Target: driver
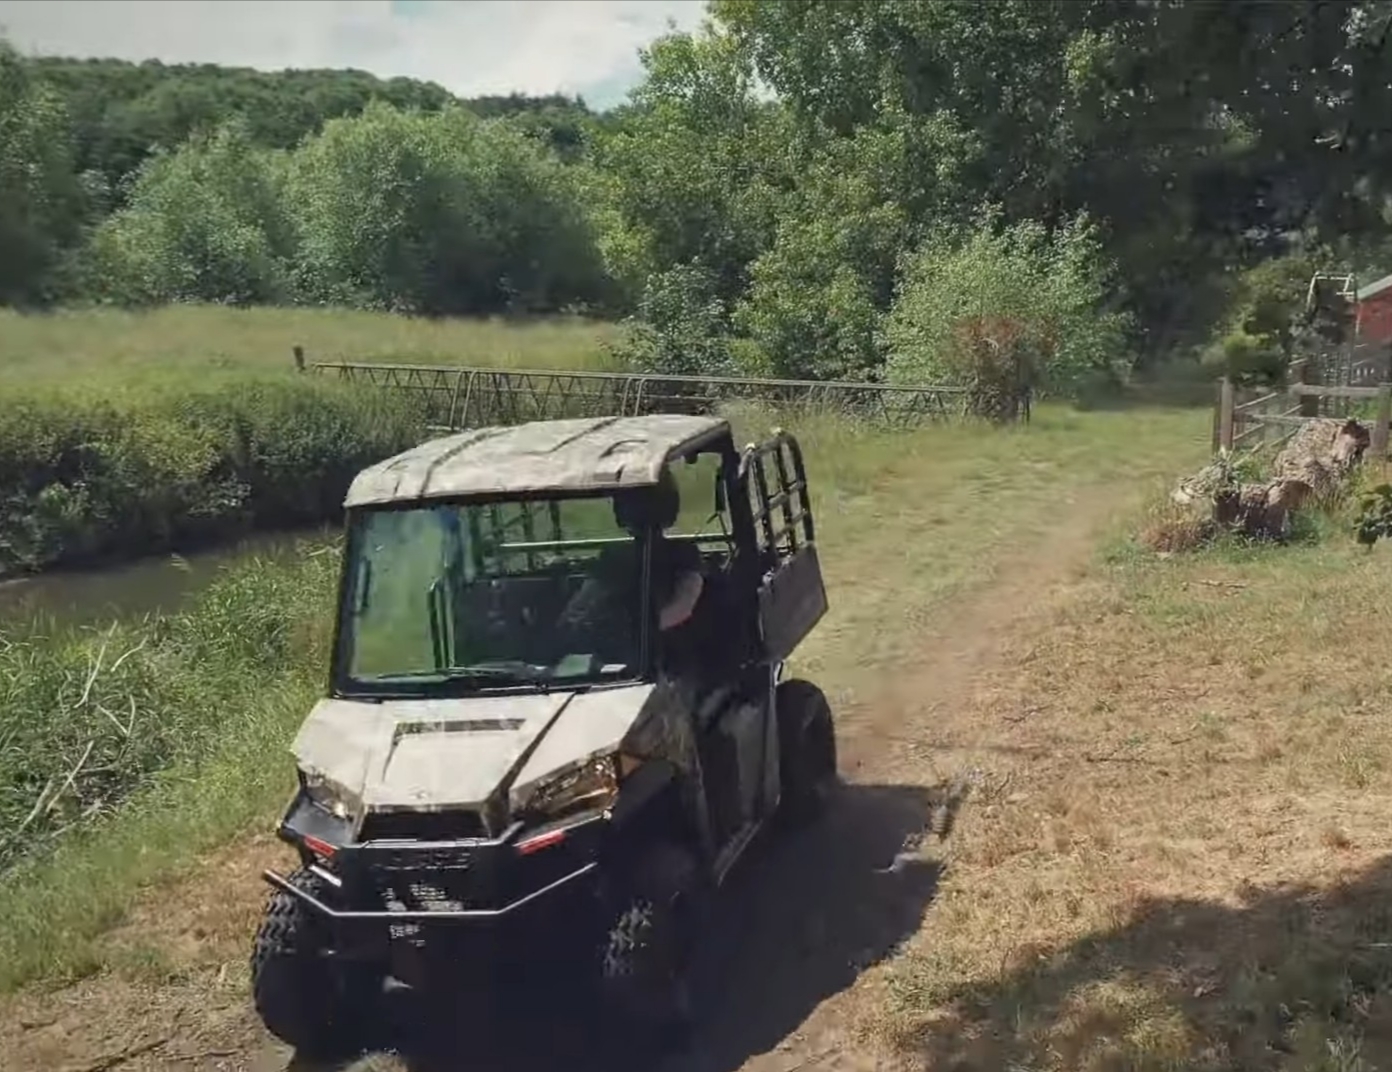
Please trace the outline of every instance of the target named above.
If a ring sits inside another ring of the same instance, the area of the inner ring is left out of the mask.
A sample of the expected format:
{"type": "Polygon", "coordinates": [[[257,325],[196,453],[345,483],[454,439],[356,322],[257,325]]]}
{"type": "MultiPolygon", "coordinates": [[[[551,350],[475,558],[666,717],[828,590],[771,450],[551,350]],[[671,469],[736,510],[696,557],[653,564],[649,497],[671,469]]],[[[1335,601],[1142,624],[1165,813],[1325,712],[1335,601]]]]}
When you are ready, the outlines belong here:
{"type": "Polygon", "coordinates": [[[668,540],[665,533],[679,517],[680,497],[670,470],[664,470],[655,487],[620,490],[615,496],[613,508],[617,524],[636,538],[632,543],[606,549],[597,557],[592,573],[563,612],[562,625],[573,626],[585,621],[589,628],[599,632],[620,631],[629,639],[639,598],[640,563],[636,558],[645,535],[651,544],[651,583],[659,630],[667,634],[689,621],[704,589],[699,550],[689,542],[668,540]]]}
{"type": "Polygon", "coordinates": [[[654,488],[634,492],[622,491],[615,497],[614,510],[619,525],[640,538],[646,530],[651,536],[651,579],[654,601],[658,609],[659,630],[666,632],[689,621],[704,588],[699,550],[689,542],[668,540],[666,533],[676,522],[680,508],[680,496],[670,470],[664,469],[654,488]]]}

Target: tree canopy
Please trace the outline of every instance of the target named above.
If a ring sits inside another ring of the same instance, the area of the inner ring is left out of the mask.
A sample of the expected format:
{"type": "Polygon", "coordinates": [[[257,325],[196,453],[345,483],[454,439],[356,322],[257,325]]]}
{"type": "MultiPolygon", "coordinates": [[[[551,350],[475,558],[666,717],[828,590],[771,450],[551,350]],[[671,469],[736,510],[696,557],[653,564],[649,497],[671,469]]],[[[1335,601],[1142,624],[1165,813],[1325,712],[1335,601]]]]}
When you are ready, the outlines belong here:
{"type": "MultiPolygon", "coordinates": [[[[950,374],[966,295],[983,304],[972,324],[1036,324],[1020,338],[1053,340],[1041,382],[1076,383],[1080,372],[1154,360],[1240,330],[1253,296],[1313,265],[1392,271],[1392,0],[998,0],[714,0],[700,31],[665,35],[643,52],[644,76],[623,105],[600,116],[572,98],[507,96],[459,101],[440,86],[349,71],[264,71],[0,55],[0,239],[19,254],[0,268],[0,301],[329,301],[448,314],[581,307],[639,317],[641,360],[691,370],[694,363],[820,377],[950,374]]],[[[1287,327],[1265,306],[1255,336],[1277,349],[1287,327]]]]}

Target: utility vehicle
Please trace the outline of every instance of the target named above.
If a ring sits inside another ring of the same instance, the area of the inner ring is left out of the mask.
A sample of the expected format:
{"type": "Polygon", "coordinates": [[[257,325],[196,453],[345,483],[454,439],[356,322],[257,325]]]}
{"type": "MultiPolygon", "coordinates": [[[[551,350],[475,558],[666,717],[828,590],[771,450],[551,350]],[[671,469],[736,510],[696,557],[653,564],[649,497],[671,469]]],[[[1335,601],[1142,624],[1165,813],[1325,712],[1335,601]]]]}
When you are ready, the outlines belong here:
{"type": "Polygon", "coordinates": [[[428,442],[360,472],[345,498],[346,536],[328,694],[313,707],[292,745],[300,782],[278,831],[301,857],[297,871],[263,875],[273,889],[251,956],[254,1003],[269,1030],[307,1054],[349,1050],[387,982],[414,988],[473,986],[481,994],[508,981],[552,978],[565,963],[628,1033],[660,1035],[686,1023],[685,977],[702,910],[759,831],[777,817],[801,822],[814,816],[837,773],[831,707],[817,686],[783,677],[784,661],[827,610],[801,449],[789,433],[737,451],[728,422],[714,417],[666,415],[560,420],[472,430],[428,442]]]}

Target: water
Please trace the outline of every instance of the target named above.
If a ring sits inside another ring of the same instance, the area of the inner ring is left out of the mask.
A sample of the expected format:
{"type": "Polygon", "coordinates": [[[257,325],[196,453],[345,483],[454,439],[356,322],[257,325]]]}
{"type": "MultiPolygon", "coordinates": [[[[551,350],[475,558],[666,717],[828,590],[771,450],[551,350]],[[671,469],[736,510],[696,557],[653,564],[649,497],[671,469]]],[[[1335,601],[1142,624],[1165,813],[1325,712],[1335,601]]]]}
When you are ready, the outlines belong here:
{"type": "Polygon", "coordinates": [[[26,620],[40,615],[62,625],[86,625],[182,609],[227,567],[256,557],[273,560],[291,558],[305,540],[320,546],[337,534],[337,528],[325,527],[281,533],[252,535],[227,546],[181,555],[160,555],[95,570],[56,571],[0,582],[0,629],[7,621],[26,620]]]}

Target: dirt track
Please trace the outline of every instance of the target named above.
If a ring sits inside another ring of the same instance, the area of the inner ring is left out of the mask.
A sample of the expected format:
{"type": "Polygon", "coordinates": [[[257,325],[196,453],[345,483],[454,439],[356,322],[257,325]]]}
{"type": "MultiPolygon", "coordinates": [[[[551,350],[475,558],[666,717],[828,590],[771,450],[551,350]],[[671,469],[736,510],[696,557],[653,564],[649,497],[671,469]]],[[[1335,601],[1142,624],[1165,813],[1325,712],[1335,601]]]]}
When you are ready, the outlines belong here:
{"type": "MultiPolygon", "coordinates": [[[[975,684],[996,670],[1002,637],[1036,628],[1086,563],[1112,498],[1100,491],[1057,506],[1044,537],[1017,546],[991,579],[950,601],[927,622],[915,661],[866,667],[851,694],[828,682],[839,709],[844,789],[823,825],[759,854],[736,881],[720,930],[723,948],[711,961],[723,965],[706,1028],[691,1051],[672,1060],[671,1072],[803,1072],[894,1067],[855,1034],[868,1005],[878,1000],[872,968],[920,929],[951,853],[950,829],[965,787],[989,794],[1002,751],[999,725],[987,737],[968,715],[975,684]]],[[[163,968],[99,977],[55,993],[23,996],[0,1007],[0,1064],[15,1072],[37,1069],[103,1070],[198,1069],[275,1071],[303,1067],[263,1032],[244,1000],[244,948],[264,894],[252,876],[282,851],[264,838],[232,847],[209,863],[204,876],[154,896],[121,931],[135,967],[146,949],[182,948],[190,954],[170,978],[149,978],[163,968]]],[[[473,1042],[442,1038],[410,1063],[423,1071],[490,1067],[465,1056],[473,1042]]],[[[571,1065],[571,1055],[550,1050],[533,1067],[571,1065]]],[[[397,1061],[365,1060],[354,1068],[398,1068],[397,1061]]],[[[545,1047],[559,1046],[560,1036],[534,1030],[545,1047]]]]}

